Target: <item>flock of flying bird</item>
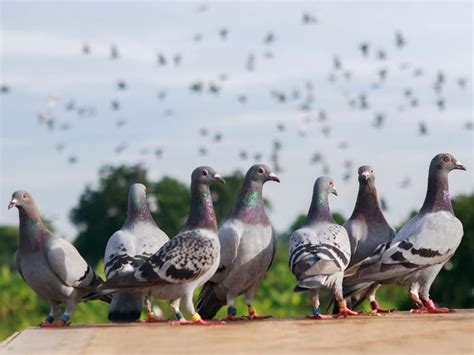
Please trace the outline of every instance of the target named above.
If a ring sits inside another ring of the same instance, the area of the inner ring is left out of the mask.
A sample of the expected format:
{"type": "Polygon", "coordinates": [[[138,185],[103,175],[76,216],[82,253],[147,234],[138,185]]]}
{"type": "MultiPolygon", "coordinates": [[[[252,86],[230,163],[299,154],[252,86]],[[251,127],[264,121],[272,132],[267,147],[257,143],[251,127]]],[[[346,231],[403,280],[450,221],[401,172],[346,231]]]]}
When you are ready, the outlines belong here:
{"type": "MultiPolygon", "coordinates": [[[[52,234],[41,221],[40,214],[31,194],[22,190],[14,192],[8,208],[16,207],[19,211],[20,227],[19,248],[14,257],[17,268],[26,283],[40,296],[48,300],[51,310],[41,327],[62,327],[68,325],[77,302],[99,299],[110,303],[109,319],[120,323],[139,320],[144,297],[147,313],[146,322],[164,321],[154,315],[152,305],[153,298],[169,300],[176,319],[172,324],[221,324],[226,321],[263,319],[252,305],[254,297],[275,256],[278,238],[266,213],[262,195],[263,186],[267,181],[281,182],[271,167],[256,163],[247,172],[232,213],[218,230],[209,184],[225,182],[212,167],[203,166],[196,168],[191,175],[191,198],[188,218],[180,232],[171,239],[155,223],[148,208],[145,185],[133,184],[129,190],[127,218],[122,227],[110,237],[105,252],[106,281],[102,281],[70,243],[52,234]],[[238,317],[234,299],[244,294],[249,316],[238,317]],[[217,321],[212,320],[222,306],[227,306],[227,317],[217,321]],[[180,309],[181,300],[191,320],[185,319],[180,309]],[[61,304],[66,308],[59,321],[55,323],[61,304]],[[202,285],[195,307],[193,292],[202,285]]],[[[454,169],[467,170],[452,154],[440,153],[432,159],[429,167],[426,197],[418,214],[404,225],[398,233],[389,225],[380,209],[373,167],[361,166],[358,171],[359,190],[352,216],[343,226],[337,224],[332,217],[328,200],[330,194],[337,195],[334,180],[326,176],[318,177],[314,185],[312,200],[304,225],[291,234],[289,244],[289,266],[297,281],[294,292],[308,292],[312,299],[312,319],[326,319],[334,316],[322,314],[318,293],[322,287],[332,290],[335,300],[335,317],[358,315],[348,304],[355,306],[365,299],[369,299],[373,313],[390,312],[380,307],[376,299],[376,291],[381,284],[397,283],[409,286],[409,293],[417,313],[446,313],[452,310],[437,307],[429,295],[430,288],[438,273],[454,254],[463,237],[463,226],[454,214],[449,193],[448,174],[454,169]]]]}
{"type": "MultiPolygon", "coordinates": [[[[332,84],[334,93],[343,97],[348,109],[365,112],[373,118],[371,125],[375,130],[382,130],[391,114],[388,107],[384,112],[379,110],[371,93],[384,88],[392,77],[397,80],[401,71],[412,78],[396,101],[394,111],[398,113],[419,107],[424,102],[415,92],[418,78],[425,76],[433,76],[432,89],[435,96],[434,104],[439,111],[445,111],[447,103],[445,86],[448,82],[448,76],[442,69],[435,73],[430,73],[420,65],[404,61],[397,64],[397,52],[403,51],[409,42],[401,31],[395,31],[391,44],[384,47],[366,40],[354,45],[356,55],[367,60],[374,69],[374,76],[371,84],[361,91],[358,72],[339,55],[334,55],[327,79],[332,84]]],[[[266,87],[269,96],[279,108],[283,105],[295,107],[297,114],[301,116],[297,134],[302,138],[309,136],[314,126],[324,138],[334,135],[330,110],[321,106],[316,100],[317,85],[308,72],[308,78],[296,85],[270,89],[266,87]]],[[[64,131],[73,130],[75,123],[72,114],[80,118],[104,115],[97,107],[82,102],[77,98],[63,98],[58,94],[50,94],[44,108],[37,113],[38,122],[52,131],[64,131]],[[65,109],[58,109],[59,105],[65,109]]],[[[269,160],[277,174],[285,170],[280,154],[285,147],[285,138],[292,138],[287,134],[292,128],[292,122],[275,122],[275,132],[267,151],[251,151],[243,146],[236,154],[241,161],[256,161],[269,160]]],[[[261,35],[260,48],[244,54],[242,61],[244,68],[253,75],[258,75],[258,68],[269,60],[277,60],[278,54],[274,48],[279,36],[276,31],[269,31],[261,35]]],[[[212,79],[190,81],[188,87],[174,90],[184,90],[195,96],[210,95],[223,98],[226,94],[226,84],[232,84],[232,73],[219,73],[212,79]]],[[[126,80],[117,77],[114,84],[118,95],[110,99],[109,109],[116,115],[115,125],[117,129],[125,129],[131,122],[120,113],[127,105],[120,97],[120,93],[133,91],[133,85],[126,80]]],[[[204,139],[208,139],[215,144],[220,144],[225,138],[225,131],[201,127],[197,133],[199,142],[196,151],[199,156],[209,155],[204,139]]],[[[156,53],[155,65],[161,70],[171,67],[178,69],[186,64],[186,53],[170,53],[162,50],[156,53]]],[[[190,37],[196,44],[195,51],[200,51],[199,44],[213,36],[224,42],[232,41],[232,37],[240,35],[237,31],[223,25],[213,33],[196,33],[190,37]]],[[[335,143],[337,148],[345,155],[342,178],[345,183],[349,182],[354,170],[353,163],[348,149],[351,142],[344,140],[335,143]]],[[[179,113],[179,108],[167,106],[166,101],[177,93],[170,89],[159,88],[155,95],[158,101],[164,105],[162,115],[170,120],[179,113]]],[[[55,149],[66,158],[70,164],[78,164],[81,158],[67,144],[68,138],[57,135],[60,140],[55,144],[55,149]]],[[[332,174],[329,161],[321,150],[311,152],[307,158],[310,164],[320,166],[324,174],[332,174]]],[[[152,155],[161,160],[167,147],[152,144],[145,147],[136,148],[143,159],[152,155]]],[[[323,25],[313,13],[304,10],[300,20],[303,26],[323,25]]],[[[118,45],[113,43],[109,50],[109,59],[114,63],[127,56],[118,45]]],[[[118,157],[128,150],[135,149],[126,140],[115,144],[113,151],[118,157]]],[[[253,98],[248,93],[243,92],[234,97],[242,107],[252,103],[253,98]]],[[[469,78],[462,76],[452,79],[460,90],[466,90],[469,78]]],[[[419,121],[417,127],[420,136],[430,134],[429,122],[419,121]]],[[[94,56],[94,46],[87,42],[82,44],[82,55],[86,57],[94,56]]],[[[195,11],[200,16],[210,10],[209,5],[197,5],[195,11]]],[[[398,184],[400,189],[411,187],[410,177],[405,177],[398,184]]],[[[473,130],[472,122],[468,119],[463,127],[468,130],[473,130]]],[[[2,85],[1,92],[7,94],[10,90],[9,85],[2,85]]],[[[385,211],[387,204],[382,196],[382,206],[385,211]]]]}

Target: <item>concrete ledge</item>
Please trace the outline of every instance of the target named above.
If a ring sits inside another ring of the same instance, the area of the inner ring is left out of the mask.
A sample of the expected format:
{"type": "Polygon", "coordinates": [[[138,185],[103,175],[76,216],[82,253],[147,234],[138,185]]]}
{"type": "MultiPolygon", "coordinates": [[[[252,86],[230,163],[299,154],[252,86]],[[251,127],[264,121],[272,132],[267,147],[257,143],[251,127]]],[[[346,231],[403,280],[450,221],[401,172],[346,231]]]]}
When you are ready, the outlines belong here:
{"type": "Polygon", "coordinates": [[[382,316],[358,316],[345,319],[318,321],[301,318],[280,318],[269,320],[245,322],[235,322],[220,326],[171,326],[166,323],[144,324],[117,324],[73,325],[67,328],[57,329],[43,329],[32,327],[6,340],[1,350],[1,354],[104,354],[191,353],[238,354],[244,353],[263,354],[313,354],[318,351],[337,353],[432,353],[455,354],[462,353],[474,354],[474,310],[459,310],[454,313],[437,315],[429,314],[423,315],[400,312],[382,316]]]}

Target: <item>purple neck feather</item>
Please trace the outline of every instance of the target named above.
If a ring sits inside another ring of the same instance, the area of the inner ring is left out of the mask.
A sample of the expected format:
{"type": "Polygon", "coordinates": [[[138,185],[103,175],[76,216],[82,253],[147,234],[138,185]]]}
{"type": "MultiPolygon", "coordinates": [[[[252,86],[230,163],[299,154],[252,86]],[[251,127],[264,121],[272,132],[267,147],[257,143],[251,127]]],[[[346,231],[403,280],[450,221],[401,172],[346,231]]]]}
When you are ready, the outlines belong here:
{"type": "Polygon", "coordinates": [[[335,223],[330,210],[328,200],[328,196],[327,192],[319,190],[319,187],[314,190],[312,202],[306,218],[306,224],[309,224],[313,222],[317,222],[324,221],[332,223],[335,223]]]}
{"type": "Polygon", "coordinates": [[[377,190],[373,181],[370,180],[366,183],[359,183],[359,189],[358,194],[354,210],[350,219],[356,219],[360,216],[376,221],[381,222],[388,224],[385,219],[379,205],[377,190]]]}
{"type": "Polygon", "coordinates": [[[19,229],[20,233],[19,248],[21,252],[38,250],[44,243],[45,239],[49,237],[50,233],[41,220],[37,207],[33,203],[33,205],[18,208],[19,212],[19,229]]]}
{"type": "Polygon", "coordinates": [[[135,198],[130,198],[128,202],[127,217],[125,224],[133,223],[138,221],[142,221],[151,223],[155,225],[156,224],[150,213],[148,205],[145,197],[139,197],[135,198]]]}
{"type": "Polygon", "coordinates": [[[199,228],[205,228],[217,231],[217,224],[211,195],[209,185],[205,184],[192,184],[191,189],[191,203],[190,212],[187,221],[184,226],[184,230],[199,228]]]}
{"type": "Polygon", "coordinates": [[[262,194],[263,183],[260,181],[245,180],[238,197],[236,206],[231,216],[245,223],[252,224],[270,225],[270,222],[265,212],[262,194]]]}
{"type": "Polygon", "coordinates": [[[448,178],[448,174],[447,170],[439,169],[436,167],[432,167],[429,172],[428,181],[428,186],[426,195],[424,203],[419,213],[427,213],[439,211],[447,211],[453,213],[453,209],[452,206],[449,191],[448,178]]]}

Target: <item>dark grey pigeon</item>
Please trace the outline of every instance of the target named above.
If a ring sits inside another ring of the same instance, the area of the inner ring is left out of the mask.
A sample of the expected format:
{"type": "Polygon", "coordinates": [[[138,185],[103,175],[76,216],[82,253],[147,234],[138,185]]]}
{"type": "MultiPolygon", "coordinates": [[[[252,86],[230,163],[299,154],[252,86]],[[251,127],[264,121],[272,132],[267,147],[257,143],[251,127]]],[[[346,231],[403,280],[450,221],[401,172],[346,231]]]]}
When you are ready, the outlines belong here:
{"type": "MultiPolygon", "coordinates": [[[[359,190],[354,210],[351,216],[344,225],[348,233],[351,245],[351,260],[348,267],[350,267],[373,255],[376,248],[382,244],[390,243],[395,235],[395,230],[388,223],[385,218],[379,205],[377,190],[375,186],[375,175],[372,167],[368,166],[361,166],[358,171],[359,190]]],[[[353,302],[361,302],[365,297],[369,299],[373,313],[382,312],[388,312],[379,306],[376,300],[375,295],[379,285],[375,284],[359,299],[352,299],[353,302]]],[[[352,277],[347,275],[344,279],[343,286],[347,282],[351,283],[352,277]]]]}
{"type": "Polygon", "coordinates": [[[20,221],[19,232],[19,247],[14,256],[14,260],[17,270],[28,285],[40,296],[46,299],[50,305],[51,310],[45,321],[39,325],[42,327],[61,327],[69,325],[69,321],[76,305],[84,295],[94,291],[101,281],[90,266],[85,261],[72,244],[63,239],[53,235],[42,222],[38,209],[31,195],[27,191],[20,190],[13,193],[8,208],[17,207],[20,221]],[[54,323],[55,316],[59,313],[61,304],[66,308],[58,323],[54,323]]]}
{"type": "Polygon", "coordinates": [[[262,194],[263,184],[268,181],[280,181],[268,166],[261,164],[255,164],[248,170],[235,207],[230,217],[219,229],[219,239],[221,246],[220,263],[216,273],[204,286],[198,298],[197,305],[198,311],[204,319],[212,319],[222,306],[227,305],[227,320],[236,320],[235,298],[240,295],[245,294],[249,314],[248,319],[261,319],[267,317],[259,317],[252,305],[255,294],[265,274],[270,267],[276,252],[277,242],[277,236],[265,212],[262,194]]]}
{"type": "Polygon", "coordinates": [[[217,233],[217,224],[209,184],[213,182],[224,182],[222,178],[213,168],[204,166],[195,169],[192,174],[191,180],[191,204],[189,216],[182,230],[173,238],[167,242],[138,268],[134,272],[108,280],[98,288],[98,291],[86,296],[85,300],[94,299],[114,292],[125,291],[143,295],[151,295],[156,298],[170,300],[177,322],[174,324],[198,324],[209,325],[214,323],[203,320],[195,310],[192,297],[195,289],[209,280],[218,268],[220,256],[220,245],[217,233]],[[186,320],[180,311],[180,302],[182,298],[186,310],[192,317],[192,321],[186,320]]]}
{"type": "Polygon", "coordinates": [[[429,295],[430,287],[445,263],[453,256],[461,241],[463,234],[463,227],[461,223],[454,215],[449,192],[448,179],[449,172],[456,169],[467,170],[453,155],[446,153],[436,155],[432,160],[429,169],[427,194],[424,203],[418,214],[404,225],[390,244],[381,245],[368,259],[364,260],[350,270],[355,276],[347,286],[344,293],[348,296],[370,287],[375,283],[408,285],[410,289],[409,294],[415,306],[414,312],[445,313],[451,311],[446,308],[437,308],[429,295]]]}
{"type": "MultiPolygon", "coordinates": [[[[122,228],[114,233],[109,239],[106,247],[104,259],[106,278],[110,279],[133,272],[137,269],[162,246],[169,240],[168,236],[157,226],[150,213],[147,202],[146,187],[142,184],[136,183],[131,186],[129,190],[127,218],[122,228]]],[[[108,315],[109,320],[117,322],[129,322],[139,320],[142,308],[142,296],[128,293],[118,293],[113,296],[108,315]]],[[[152,295],[147,295],[145,299],[145,303],[147,311],[147,317],[145,322],[151,322],[158,321],[152,309],[152,295]]]]}
{"type": "Polygon", "coordinates": [[[314,184],[312,202],[305,222],[301,228],[292,233],[290,237],[289,254],[289,267],[297,279],[297,285],[293,291],[298,292],[307,291],[312,297],[312,318],[323,319],[332,318],[328,315],[322,315],[320,309],[319,292],[320,288],[325,287],[332,290],[339,305],[340,310],[336,317],[358,314],[348,308],[344,299],[342,287],[344,272],[350,261],[351,251],[349,238],[345,229],[334,221],[329,207],[328,198],[329,193],[337,195],[333,180],[329,177],[319,177],[314,184]]]}

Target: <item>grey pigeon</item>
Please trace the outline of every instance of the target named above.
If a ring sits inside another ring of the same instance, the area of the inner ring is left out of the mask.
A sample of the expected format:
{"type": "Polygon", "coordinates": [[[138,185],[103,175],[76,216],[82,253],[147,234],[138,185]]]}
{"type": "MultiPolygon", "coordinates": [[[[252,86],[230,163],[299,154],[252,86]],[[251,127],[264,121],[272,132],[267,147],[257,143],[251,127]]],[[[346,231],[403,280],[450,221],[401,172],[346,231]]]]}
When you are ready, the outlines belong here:
{"type": "Polygon", "coordinates": [[[430,287],[445,263],[453,256],[461,241],[463,234],[463,225],[454,215],[449,192],[448,179],[449,172],[455,169],[466,170],[464,166],[452,155],[447,153],[437,154],[432,160],[429,169],[427,194],[424,203],[418,214],[404,225],[390,244],[381,245],[372,256],[361,262],[351,271],[355,276],[347,286],[345,292],[348,296],[361,290],[371,287],[375,283],[391,284],[395,283],[410,286],[409,294],[415,306],[414,312],[445,313],[451,311],[446,308],[437,308],[429,295],[430,287]]]}
{"type": "Polygon", "coordinates": [[[270,267],[276,252],[277,242],[277,236],[265,212],[262,194],[263,184],[268,181],[275,181],[279,183],[279,179],[267,165],[257,164],[251,167],[247,173],[238,197],[236,205],[230,217],[219,229],[219,239],[221,246],[220,263],[216,273],[204,286],[198,298],[197,307],[199,313],[205,319],[212,319],[222,306],[227,305],[227,320],[236,320],[235,298],[245,293],[249,316],[248,319],[260,319],[266,317],[259,317],[252,305],[253,298],[265,274],[270,267]]]}
{"type": "MultiPolygon", "coordinates": [[[[147,202],[146,187],[142,184],[136,183],[131,186],[129,190],[127,218],[122,228],[114,233],[109,239],[106,247],[104,259],[106,277],[109,279],[135,271],[141,265],[162,246],[169,240],[168,236],[157,226],[150,213],[147,202]]],[[[131,322],[139,319],[142,307],[142,296],[126,293],[118,293],[113,296],[108,315],[109,320],[117,322],[131,322]]],[[[159,320],[155,317],[152,308],[152,299],[151,295],[147,295],[145,302],[147,310],[147,315],[146,322],[151,322],[159,320]]]]}
{"type": "MultiPolygon", "coordinates": [[[[354,210],[351,216],[344,225],[348,233],[351,245],[351,260],[348,267],[350,267],[373,255],[376,248],[382,244],[390,243],[395,235],[395,230],[387,222],[379,205],[377,190],[375,186],[375,175],[372,167],[368,166],[361,166],[358,171],[359,190],[354,210]]],[[[376,300],[375,295],[379,285],[375,283],[368,291],[366,295],[357,300],[353,296],[353,301],[362,301],[365,297],[369,299],[373,313],[384,312],[388,311],[381,308],[376,300]]],[[[347,282],[351,282],[351,277],[345,277],[343,284],[347,282]]]]}
{"type": "Polygon", "coordinates": [[[46,327],[61,327],[69,325],[69,321],[76,305],[84,295],[94,291],[101,281],[75,248],[67,241],[52,234],[42,222],[38,209],[31,195],[27,191],[20,190],[13,193],[8,208],[16,207],[19,211],[20,226],[19,231],[19,247],[14,256],[14,260],[17,270],[28,285],[40,296],[46,299],[50,305],[51,309],[47,319],[39,326],[46,327]],[[61,304],[66,308],[58,323],[53,322],[60,309],[61,304]]]}
{"type": "Polygon", "coordinates": [[[154,298],[170,300],[178,324],[199,324],[208,325],[214,323],[204,321],[195,310],[192,297],[195,289],[209,280],[218,268],[220,256],[220,245],[217,233],[217,224],[209,184],[213,182],[224,182],[222,178],[213,168],[204,166],[195,169],[192,174],[191,181],[191,204],[189,216],[182,230],[173,238],[167,242],[138,268],[134,272],[108,280],[98,288],[97,292],[87,295],[84,300],[95,299],[102,296],[119,291],[126,291],[143,295],[151,294],[154,298]],[[180,302],[182,298],[187,312],[192,316],[192,321],[186,320],[180,311],[180,302]]]}
{"type": "Polygon", "coordinates": [[[349,237],[345,229],[334,221],[329,207],[328,198],[329,193],[337,195],[333,180],[329,177],[319,177],[314,184],[312,200],[306,220],[301,228],[291,234],[289,248],[289,267],[297,279],[297,285],[293,291],[297,292],[308,291],[312,298],[312,318],[323,319],[332,318],[328,315],[322,315],[320,309],[319,292],[320,288],[325,287],[332,290],[338,302],[340,310],[336,317],[358,314],[348,308],[344,299],[342,285],[345,270],[349,264],[351,252],[349,237]]]}

